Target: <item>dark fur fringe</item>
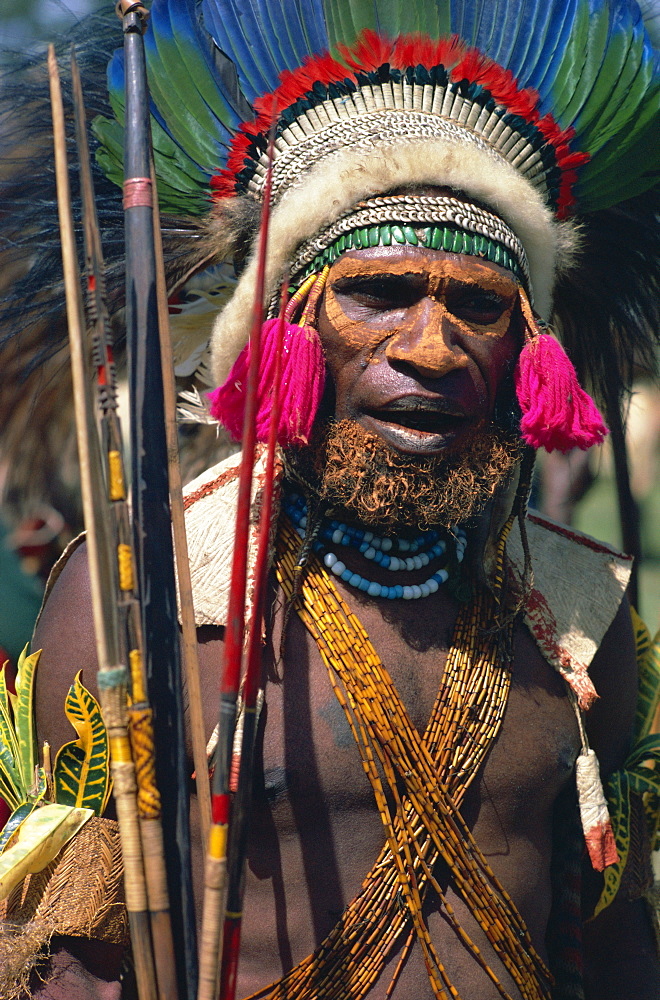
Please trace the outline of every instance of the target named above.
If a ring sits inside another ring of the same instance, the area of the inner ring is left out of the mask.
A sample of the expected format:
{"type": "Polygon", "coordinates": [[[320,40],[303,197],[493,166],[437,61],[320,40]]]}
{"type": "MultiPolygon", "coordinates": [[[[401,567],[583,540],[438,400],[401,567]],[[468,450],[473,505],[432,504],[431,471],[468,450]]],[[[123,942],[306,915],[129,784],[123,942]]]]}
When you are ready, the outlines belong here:
{"type": "MultiPolygon", "coordinates": [[[[0,172],[0,425],[0,461],[3,467],[3,499],[17,519],[43,499],[59,509],[74,532],[81,526],[80,503],[55,183],[51,116],[45,53],[29,57],[19,56],[0,82],[0,134],[4,152],[0,172]]],[[[112,117],[106,89],[106,68],[113,51],[123,43],[118,19],[112,12],[88,17],[55,47],[61,74],[67,129],[70,185],[82,268],[82,237],[70,78],[70,46],[74,43],[81,74],[88,122],[98,115],[112,117]]],[[[234,249],[233,233],[245,227],[245,209],[237,203],[227,206],[227,220],[216,210],[208,219],[163,217],[162,224],[168,283],[171,287],[198,268],[232,256],[234,249]]],[[[121,371],[124,341],[122,315],[124,294],[123,225],[121,190],[105,178],[93,159],[97,143],[90,130],[89,138],[97,203],[105,260],[109,307],[112,316],[116,360],[121,371]]],[[[197,427],[186,432],[187,464],[196,470],[205,459],[215,459],[216,444],[197,427]]],[[[219,444],[221,453],[228,442],[223,438],[219,444]]],[[[238,254],[245,253],[239,241],[238,254]]]]}
{"type": "Polygon", "coordinates": [[[637,370],[655,374],[657,370],[656,350],[660,341],[660,192],[657,188],[615,207],[581,218],[582,250],[574,268],[559,279],[555,300],[556,327],[583,383],[589,386],[601,402],[620,398],[630,386],[637,370]]]}

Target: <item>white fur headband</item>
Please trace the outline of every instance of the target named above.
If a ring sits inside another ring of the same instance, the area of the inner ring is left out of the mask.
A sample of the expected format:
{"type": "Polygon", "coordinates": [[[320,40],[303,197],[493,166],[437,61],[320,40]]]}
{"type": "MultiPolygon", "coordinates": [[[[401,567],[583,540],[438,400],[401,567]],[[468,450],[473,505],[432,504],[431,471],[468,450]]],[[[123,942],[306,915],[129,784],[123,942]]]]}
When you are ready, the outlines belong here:
{"type": "MultiPolygon", "coordinates": [[[[485,206],[504,219],[522,243],[527,254],[536,307],[541,316],[549,319],[555,274],[566,262],[574,249],[574,235],[570,224],[557,222],[539,191],[500,155],[458,137],[449,135],[428,140],[400,140],[396,143],[374,141],[370,150],[345,148],[322,159],[287,189],[271,214],[266,269],[266,298],[275,291],[284,269],[302,243],[326,227],[361,200],[405,186],[429,186],[449,188],[485,206]]],[[[214,324],[211,342],[212,372],[217,385],[223,382],[249,336],[256,277],[256,260],[254,254],[238,282],[235,293],[214,324]]]]}

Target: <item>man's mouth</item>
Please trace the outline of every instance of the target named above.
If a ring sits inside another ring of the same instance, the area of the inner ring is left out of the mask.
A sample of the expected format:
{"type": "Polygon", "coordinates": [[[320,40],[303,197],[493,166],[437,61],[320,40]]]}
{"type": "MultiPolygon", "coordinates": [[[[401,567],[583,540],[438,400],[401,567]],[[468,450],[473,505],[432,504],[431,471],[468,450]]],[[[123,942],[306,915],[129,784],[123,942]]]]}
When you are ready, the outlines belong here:
{"type": "Polygon", "coordinates": [[[466,429],[471,422],[467,415],[449,407],[444,402],[438,403],[431,401],[407,398],[403,398],[383,407],[364,410],[363,424],[391,441],[402,450],[431,451],[446,447],[459,432],[466,429]]]}

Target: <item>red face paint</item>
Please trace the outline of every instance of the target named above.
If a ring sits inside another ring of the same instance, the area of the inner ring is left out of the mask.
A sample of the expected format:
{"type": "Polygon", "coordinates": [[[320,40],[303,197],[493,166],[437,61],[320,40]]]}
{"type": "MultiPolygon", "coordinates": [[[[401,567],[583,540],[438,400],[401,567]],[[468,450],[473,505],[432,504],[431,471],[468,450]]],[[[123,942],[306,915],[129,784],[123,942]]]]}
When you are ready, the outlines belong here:
{"type": "Polygon", "coordinates": [[[508,271],[480,258],[403,245],[349,252],[331,267],[318,327],[336,394],[336,417],[354,419],[402,452],[432,454],[456,447],[492,418],[497,390],[514,363],[522,345],[522,325],[519,308],[519,284],[508,271]]]}

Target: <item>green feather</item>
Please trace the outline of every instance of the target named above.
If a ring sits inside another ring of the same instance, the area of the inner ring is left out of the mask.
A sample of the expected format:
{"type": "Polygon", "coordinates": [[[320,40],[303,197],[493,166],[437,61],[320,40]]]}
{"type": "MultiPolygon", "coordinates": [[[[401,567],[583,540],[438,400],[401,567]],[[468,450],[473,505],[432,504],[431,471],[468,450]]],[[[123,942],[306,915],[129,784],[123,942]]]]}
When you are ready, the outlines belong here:
{"type": "MultiPolygon", "coordinates": [[[[583,75],[586,71],[587,53],[591,29],[588,4],[580,3],[578,9],[573,28],[562,58],[557,68],[552,91],[551,105],[553,109],[553,116],[563,128],[572,122],[567,109],[576,92],[584,93],[583,75]]],[[[603,23],[607,33],[607,14],[603,20],[602,13],[593,17],[602,35],[603,23]]]]}
{"type": "Polygon", "coordinates": [[[199,92],[197,82],[206,67],[202,65],[194,72],[190,72],[186,64],[182,65],[181,50],[175,41],[158,36],[157,43],[160,66],[151,59],[147,61],[149,88],[153,99],[174,138],[195,162],[207,169],[209,173],[217,166],[219,154],[217,141],[214,137],[217,131],[216,118],[199,92]],[[178,70],[175,80],[160,67],[176,66],[178,70]]]}
{"type": "MultiPolygon", "coordinates": [[[[197,216],[203,214],[209,208],[208,176],[195,165],[172,141],[158,124],[152,118],[152,132],[158,183],[159,204],[161,211],[174,214],[189,213],[197,216]]],[[[101,143],[96,153],[96,159],[104,173],[111,181],[121,187],[123,183],[123,145],[124,131],[121,123],[98,116],[92,123],[92,130],[101,143]]]]}
{"type": "MultiPolygon", "coordinates": [[[[594,84],[577,115],[574,126],[580,137],[580,147],[590,149],[587,137],[593,124],[605,109],[607,113],[615,106],[615,91],[625,67],[630,68],[629,60],[631,38],[630,34],[619,31],[610,37],[594,84]]],[[[629,75],[633,79],[636,68],[631,58],[632,71],[629,75]]]]}
{"type": "Polygon", "coordinates": [[[657,120],[660,107],[660,88],[656,88],[640,111],[639,118],[635,125],[635,134],[633,140],[625,143],[625,151],[620,152],[621,137],[610,140],[612,146],[611,155],[607,147],[601,150],[597,158],[587,163],[582,169],[576,189],[576,195],[583,212],[592,212],[607,208],[625,199],[631,198],[649,189],[649,171],[655,168],[648,151],[657,146],[657,120]]]}
{"type": "Polygon", "coordinates": [[[602,70],[609,39],[609,11],[605,8],[600,12],[591,15],[588,45],[578,73],[574,73],[573,80],[573,92],[563,112],[567,119],[575,122],[586,102],[590,99],[595,87],[602,89],[611,87],[612,81],[603,79],[602,70]]]}

